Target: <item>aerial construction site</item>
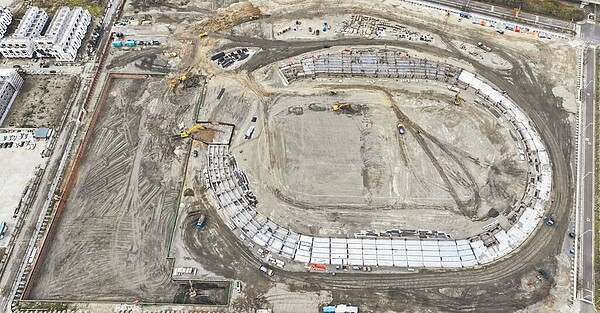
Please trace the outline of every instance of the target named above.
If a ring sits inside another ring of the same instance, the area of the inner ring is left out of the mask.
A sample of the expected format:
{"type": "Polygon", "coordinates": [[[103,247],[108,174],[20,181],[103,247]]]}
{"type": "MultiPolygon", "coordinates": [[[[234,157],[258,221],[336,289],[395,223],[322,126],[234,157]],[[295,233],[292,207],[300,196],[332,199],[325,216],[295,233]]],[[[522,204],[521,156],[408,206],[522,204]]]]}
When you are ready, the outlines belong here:
{"type": "MultiPolygon", "coordinates": [[[[2,291],[13,296],[12,311],[41,310],[71,312],[569,312],[578,306],[571,293],[581,287],[572,271],[577,265],[572,254],[575,207],[578,113],[583,44],[570,29],[532,25],[521,19],[505,20],[498,16],[464,12],[460,9],[422,1],[245,1],[134,1],[111,1],[107,9],[111,15],[93,66],[86,67],[81,77],[55,81],[81,96],[73,96],[73,110],[61,97],[47,118],[58,121],[58,111],[68,111],[74,126],[56,129],[69,144],[58,185],[38,234],[22,252],[25,262],[15,268],[15,283],[2,291]],[[346,311],[327,311],[342,304],[346,311]]],[[[18,110],[6,120],[14,127],[39,121],[18,110]]],[[[56,169],[57,156],[48,160],[48,168],[56,169]]],[[[33,86],[25,95],[39,97],[33,86]]]]}

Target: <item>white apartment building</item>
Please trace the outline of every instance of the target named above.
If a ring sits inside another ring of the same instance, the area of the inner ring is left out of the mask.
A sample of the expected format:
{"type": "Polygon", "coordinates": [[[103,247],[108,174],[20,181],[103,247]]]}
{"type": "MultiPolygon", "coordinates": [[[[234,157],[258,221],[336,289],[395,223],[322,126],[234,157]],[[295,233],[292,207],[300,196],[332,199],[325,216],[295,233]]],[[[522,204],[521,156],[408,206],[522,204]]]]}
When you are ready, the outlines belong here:
{"type": "Polygon", "coordinates": [[[45,34],[41,37],[35,39],[35,49],[38,55],[44,57],[54,57],[59,61],[74,61],[91,22],[91,15],[88,10],[84,10],[80,7],[75,7],[72,10],[64,6],[58,9],[49,26],[45,34]]]}
{"type": "Polygon", "coordinates": [[[8,28],[12,21],[12,14],[9,9],[5,8],[1,9],[0,10],[0,38],[2,38],[5,34],[8,28]]]}
{"type": "Polygon", "coordinates": [[[33,40],[38,37],[39,37],[48,19],[48,15],[42,10],[36,7],[31,7],[26,12],[18,26],[14,34],[1,40],[0,43],[0,52],[4,57],[11,58],[32,58],[35,48],[33,40]]]}
{"type": "Polygon", "coordinates": [[[0,126],[2,125],[22,85],[24,81],[22,77],[19,75],[15,69],[0,69],[0,126]]]}

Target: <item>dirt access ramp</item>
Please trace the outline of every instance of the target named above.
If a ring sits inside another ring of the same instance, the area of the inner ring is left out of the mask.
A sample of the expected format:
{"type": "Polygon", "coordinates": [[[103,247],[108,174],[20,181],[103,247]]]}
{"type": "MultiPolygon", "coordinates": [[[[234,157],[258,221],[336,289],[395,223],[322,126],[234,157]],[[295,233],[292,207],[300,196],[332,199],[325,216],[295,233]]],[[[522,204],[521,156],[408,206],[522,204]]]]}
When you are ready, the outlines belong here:
{"type": "Polygon", "coordinates": [[[261,13],[259,9],[249,2],[243,2],[234,4],[227,8],[219,11],[213,16],[200,22],[197,28],[200,32],[214,32],[230,28],[236,25],[260,18],[261,17],[261,13]]]}

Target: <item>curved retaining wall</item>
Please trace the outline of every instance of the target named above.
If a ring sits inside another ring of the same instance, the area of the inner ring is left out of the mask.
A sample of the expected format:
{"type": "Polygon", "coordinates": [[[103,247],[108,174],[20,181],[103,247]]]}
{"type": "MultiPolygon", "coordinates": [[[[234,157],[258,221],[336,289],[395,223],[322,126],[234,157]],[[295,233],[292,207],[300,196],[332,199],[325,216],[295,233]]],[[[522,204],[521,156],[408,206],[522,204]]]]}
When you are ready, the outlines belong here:
{"type": "Polygon", "coordinates": [[[471,73],[442,63],[405,57],[402,62],[398,62],[403,56],[394,52],[369,52],[356,54],[348,58],[343,55],[327,54],[327,58],[316,57],[306,58],[297,63],[280,67],[280,72],[286,84],[297,79],[309,76],[330,75],[347,75],[368,77],[398,75],[403,77],[436,79],[458,84],[465,88],[473,88],[480,97],[479,103],[486,105],[511,123],[521,137],[521,156],[529,165],[526,193],[510,214],[510,229],[503,229],[496,220],[479,236],[467,239],[430,239],[381,237],[371,238],[340,238],[314,237],[300,234],[280,226],[256,212],[256,199],[251,190],[245,173],[238,168],[235,157],[228,152],[229,145],[209,145],[208,167],[205,173],[208,186],[213,190],[229,228],[275,255],[298,262],[323,264],[438,268],[466,268],[488,263],[507,255],[526,240],[543,218],[544,204],[548,199],[551,187],[551,168],[548,155],[539,135],[521,109],[505,95],[471,73]],[[386,69],[391,63],[394,70],[386,69]],[[331,72],[330,65],[337,69],[331,72]],[[349,68],[351,73],[344,73],[349,68]]]}

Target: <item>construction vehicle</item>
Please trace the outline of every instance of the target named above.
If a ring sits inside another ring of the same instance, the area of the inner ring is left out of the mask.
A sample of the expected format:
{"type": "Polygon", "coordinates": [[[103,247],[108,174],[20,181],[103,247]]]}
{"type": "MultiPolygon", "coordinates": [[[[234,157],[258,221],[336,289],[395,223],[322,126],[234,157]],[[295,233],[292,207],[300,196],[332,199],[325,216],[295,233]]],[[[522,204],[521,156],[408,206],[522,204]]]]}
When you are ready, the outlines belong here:
{"type": "Polygon", "coordinates": [[[196,289],[193,285],[192,281],[190,279],[189,282],[190,288],[188,294],[191,299],[196,298],[197,294],[197,290],[196,289]]]}
{"type": "Polygon", "coordinates": [[[404,135],[405,133],[405,129],[403,124],[402,123],[398,123],[397,126],[398,131],[400,135],[404,135]]]}
{"type": "Polygon", "coordinates": [[[274,275],[274,271],[271,269],[263,265],[264,266],[260,266],[259,270],[264,274],[268,276],[272,276],[274,275]]]}
{"type": "Polygon", "coordinates": [[[513,10],[515,13],[515,17],[518,18],[521,11],[521,7],[517,7],[519,8],[513,8],[513,10]]]}
{"type": "Polygon", "coordinates": [[[554,213],[550,215],[546,220],[546,225],[549,226],[553,226],[555,223],[556,217],[556,213],[555,215],[554,213]]]}
{"type": "Polygon", "coordinates": [[[483,50],[487,52],[491,52],[492,50],[492,49],[481,42],[478,42],[477,44],[477,48],[478,47],[483,50]]]}
{"type": "Polygon", "coordinates": [[[186,138],[188,137],[196,131],[201,129],[205,129],[205,127],[204,126],[200,124],[197,124],[195,125],[186,131],[183,132],[179,135],[177,136],[180,138],[186,138]]]}
{"type": "Polygon", "coordinates": [[[538,272],[541,276],[542,277],[546,279],[548,279],[550,276],[549,272],[546,269],[540,268],[539,267],[538,272]]]}
{"type": "Polygon", "coordinates": [[[457,92],[455,96],[453,104],[458,106],[461,105],[464,100],[465,99],[460,96],[460,92],[457,92]]]}
{"type": "Polygon", "coordinates": [[[337,111],[341,110],[345,108],[350,108],[350,105],[347,103],[342,103],[344,104],[339,104],[335,105],[332,107],[333,111],[337,111]]]}
{"type": "Polygon", "coordinates": [[[171,80],[170,85],[170,86],[174,93],[176,89],[179,85],[180,84],[187,80],[187,76],[188,75],[184,74],[180,76],[171,80]]]}
{"type": "Polygon", "coordinates": [[[203,38],[208,36],[209,35],[205,32],[201,32],[199,35],[200,38],[203,38]]]}
{"type": "Polygon", "coordinates": [[[196,224],[196,225],[198,229],[202,229],[203,228],[206,216],[205,215],[201,215],[196,224]]]}
{"type": "Polygon", "coordinates": [[[444,15],[444,16],[443,22],[446,23],[447,23],[447,21],[450,15],[450,12],[448,11],[446,11],[444,15]]]}
{"type": "Polygon", "coordinates": [[[313,264],[309,266],[309,271],[326,271],[326,266],[321,264],[313,264]]]}
{"type": "Polygon", "coordinates": [[[192,69],[191,65],[190,67],[186,68],[180,76],[175,78],[171,80],[170,84],[170,88],[174,91],[172,92],[176,92],[176,88],[182,83],[183,83],[188,79],[188,75],[189,73],[192,69]]]}
{"type": "Polygon", "coordinates": [[[62,200],[62,197],[58,195],[54,195],[53,198],[54,201],[58,201],[62,200]]]}

